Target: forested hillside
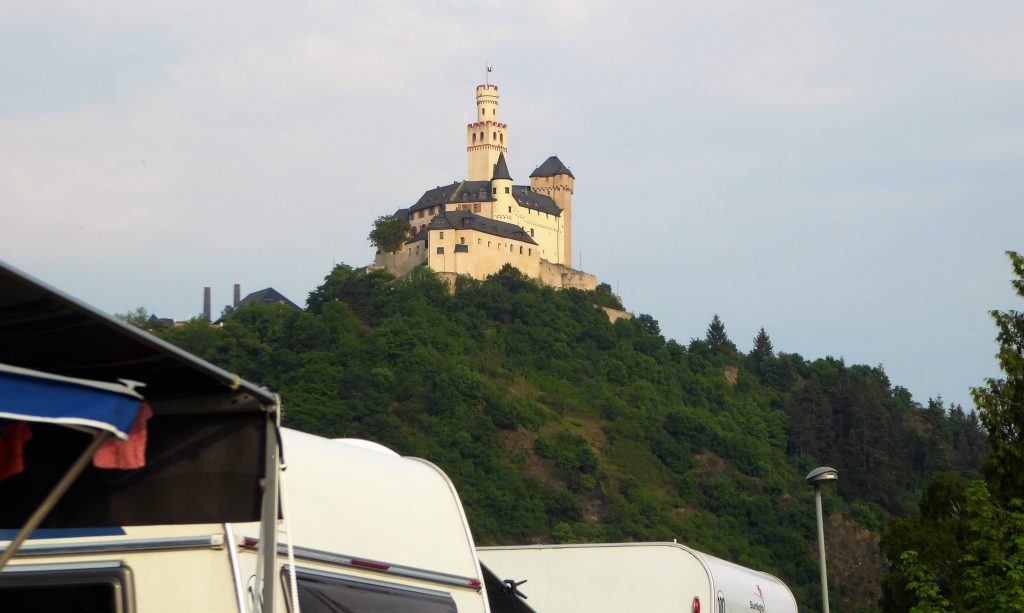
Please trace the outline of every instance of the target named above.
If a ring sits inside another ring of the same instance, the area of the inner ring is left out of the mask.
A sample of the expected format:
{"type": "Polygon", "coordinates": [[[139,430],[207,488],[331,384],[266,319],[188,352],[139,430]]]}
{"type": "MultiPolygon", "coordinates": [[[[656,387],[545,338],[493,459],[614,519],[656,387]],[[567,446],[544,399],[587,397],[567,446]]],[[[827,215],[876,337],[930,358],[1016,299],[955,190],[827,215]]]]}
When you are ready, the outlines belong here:
{"type": "Polygon", "coordinates": [[[803,610],[818,610],[819,600],[812,490],[803,481],[808,470],[826,464],[841,470],[838,488],[824,490],[835,610],[875,610],[883,568],[877,537],[892,516],[915,516],[918,491],[935,473],[952,470],[978,477],[988,446],[976,416],[937,401],[915,402],[906,389],[891,384],[883,369],[774,351],[767,333],[735,346],[719,318],[686,343],[664,339],[654,318],[645,314],[611,323],[598,305],[616,302],[609,293],[543,289],[509,267],[485,282],[459,279],[456,292],[424,268],[400,283],[381,272],[363,274],[338,265],[309,296],[307,312],[263,306],[241,308],[218,329],[202,319],[158,333],[182,347],[283,394],[286,425],[330,437],[364,437],[437,463],[452,477],[462,497],[478,544],[676,539],[703,551],[778,575],[794,590],[803,610]]]}

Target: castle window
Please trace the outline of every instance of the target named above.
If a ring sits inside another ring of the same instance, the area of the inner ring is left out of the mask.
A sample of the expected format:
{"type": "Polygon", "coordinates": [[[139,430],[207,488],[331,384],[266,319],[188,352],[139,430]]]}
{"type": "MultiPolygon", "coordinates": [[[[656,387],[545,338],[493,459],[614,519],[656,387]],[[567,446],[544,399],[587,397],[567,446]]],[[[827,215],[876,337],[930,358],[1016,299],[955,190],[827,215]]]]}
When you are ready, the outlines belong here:
{"type": "Polygon", "coordinates": [[[510,187],[505,187],[505,193],[508,194],[510,193],[510,187]]]}
{"type": "Polygon", "coordinates": [[[508,212],[510,213],[512,212],[512,208],[510,205],[508,208],[508,212]]]}
{"type": "Polygon", "coordinates": [[[477,139],[476,133],[473,133],[472,139],[472,143],[476,145],[477,139]]]}
{"type": "Polygon", "coordinates": [[[492,140],[497,140],[497,134],[498,133],[494,132],[492,134],[492,140]]]}
{"type": "Polygon", "coordinates": [[[481,244],[481,240],[482,239],[478,238],[478,243],[477,243],[478,245],[481,244]]]}
{"type": "Polygon", "coordinates": [[[444,233],[442,230],[439,234],[439,238],[443,240],[444,238],[444,233]]]}
{"type": "Polygon", "coordinates": [[[499,135],[499,140],[502,144],[503,143],[503,133],[499,135]]]}
{"type": "Polygon", "coordinates": [[[444,247],[437,247],[437,254],[444,254],[444,247]]]}
{"type": "Polygon", "coordinates": [[[473,212],[475,213],[479,213],[481,209],[481,205],[478,203],[477,203],[473,205],[473,212]]]}
{"type": "Polygon", "coordinates": [[[465,244],[465,239],[464,237],[460,237],[460,244],[465,244]]]}
{"type": "Polygon", "coordinates": [[[528,255],[532,255],[532,248],[531,248],[529,249],[528,250],[528,255]]]}
{"type": "Polygon", "coordinates": [[[522,254],[523,252],[523,248],[521,245],[519,248],[519,253],[522,254]]]}
{"type": "Polygon", "coordinates": [[[510,253],[511,252],[512,252],[514,247],[511,243],[509,246],[510,253]]]}
{"type": "Polygon", "coordinates": [[[490,247],[491,247],[491,241],[488,241],[487,246],[490,247]]]}
{"type": "Polygon", "coordinates": [[[484,132],[480,132],[480,141],[483,142],[484,138],[484,132]]]}
{"type": "Polygon", "coordinates": [[[492,189],[492,194],[495,195],[496,195],[497,191],[497,189],[495,188],[492,189]]]}
{"type": "Polygon", "coordinates": [[[532,227],[530,230],[530,233],[531,237],[535,236],[535,231],[532,227]]]}
{"type": "Polygon", "coordinates": [[[418,213],[418,217],[421,218],[423,218],[425,214],[425,211],[421,209],[418,213]]]}

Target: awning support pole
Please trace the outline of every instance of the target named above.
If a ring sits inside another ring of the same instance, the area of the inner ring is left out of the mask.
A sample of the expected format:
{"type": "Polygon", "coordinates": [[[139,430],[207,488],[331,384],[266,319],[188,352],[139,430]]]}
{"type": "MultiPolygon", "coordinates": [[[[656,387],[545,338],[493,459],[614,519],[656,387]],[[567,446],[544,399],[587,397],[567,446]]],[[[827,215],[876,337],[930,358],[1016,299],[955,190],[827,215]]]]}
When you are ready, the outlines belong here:
{"type": "Polygon", "coordinates": [[[266,450],[265,460],[266,468],[264,493],[261,517],[261,533],[259,545],[263,550],[262,588],[260,613],[273,613],[276,602],[275,598],[277,563],[277,545],[278,527],[280,450],[279,444],[280,397],[267,415],[266,424],[266,450]]]}
{"type": "Polygon", "coordinates": [[[89,463],[98,449],[110,436],[109,432],[102,430],[96,433],[90,443],[30,517],[0,557],[0,573],[9,560],[13,557],[24,542],[45,518],[89,463]]]}

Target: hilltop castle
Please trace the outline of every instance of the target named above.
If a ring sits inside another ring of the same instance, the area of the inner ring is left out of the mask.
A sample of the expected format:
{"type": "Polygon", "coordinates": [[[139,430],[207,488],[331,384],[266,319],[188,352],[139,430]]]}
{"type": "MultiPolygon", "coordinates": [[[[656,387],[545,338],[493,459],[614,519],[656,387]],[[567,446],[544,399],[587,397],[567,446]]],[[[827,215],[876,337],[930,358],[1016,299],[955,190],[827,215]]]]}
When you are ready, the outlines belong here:
{"type": "Polygon", "coordinates": [[[407,218],[411,226],[410,237],[397,252],[377,252],[373,268],[382,268],[400,277],[406,275],[416,266],[425,265],[444,276],[467,275],[480,280],[509,264],[546,285],[594,290],[597,284],[596,276],[572,269],[572,200],[575,176],[556,156],[549,157],[530,176],[530,185],[514,185],[506,160],[508,149],[508,125],[498,121],[498,86],[489,84],[476,87],[476,120],[467,126],[466,145],[468,166],[466,180],[427,190],[413,206],[397,210],[395,216],[407,218]]]}

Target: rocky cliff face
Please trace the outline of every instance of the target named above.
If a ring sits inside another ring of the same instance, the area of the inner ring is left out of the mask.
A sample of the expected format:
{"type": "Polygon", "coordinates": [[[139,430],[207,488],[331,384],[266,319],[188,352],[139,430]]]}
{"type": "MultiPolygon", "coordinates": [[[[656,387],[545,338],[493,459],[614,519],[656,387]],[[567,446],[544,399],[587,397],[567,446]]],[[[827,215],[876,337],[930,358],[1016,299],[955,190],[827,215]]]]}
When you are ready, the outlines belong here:
{"type": "Polygon", "coordinates": [[[885,562],[879,547],[880,536],[842,513],[835,513],[828,516],[825,523],[826,547],[830,586],[839,599],[834,608],[841,611],[877,610],[877,604],[881,596],[881,583],[885,568],[885,562]]]}

